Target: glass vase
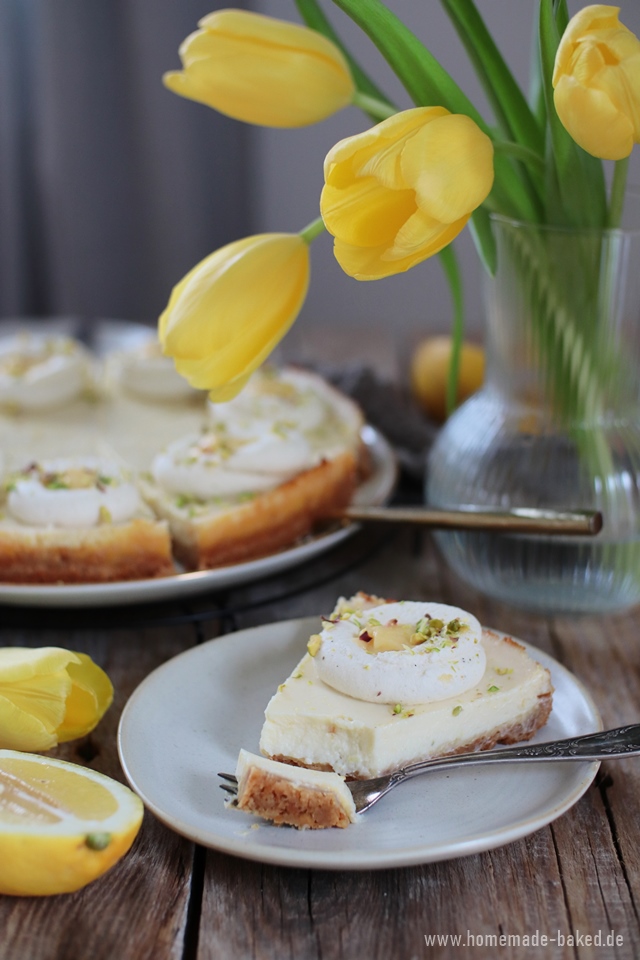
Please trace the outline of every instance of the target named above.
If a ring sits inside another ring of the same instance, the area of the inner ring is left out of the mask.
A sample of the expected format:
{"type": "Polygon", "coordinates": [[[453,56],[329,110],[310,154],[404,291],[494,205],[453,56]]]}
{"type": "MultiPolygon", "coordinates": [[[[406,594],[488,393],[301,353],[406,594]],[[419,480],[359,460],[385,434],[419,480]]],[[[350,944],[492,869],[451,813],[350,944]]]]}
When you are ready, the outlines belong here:
{"type": "Polygon", "coordinates": [[[595,537],[462,532],[435,534],[444,557],[462,579],[491,597],[522,608],[545,613],[602,613],[623,609],[640,602],[640,234],[637,196],[630,207],[631,226],[607,231],[546,227],[494,217],[498,270],[486,287],[486,371],[484,387],[448,418],[429,455],[426,497],[431,506],[451,508],[496,508],[597,509],[603,512],[603,531],[595,537]]]}

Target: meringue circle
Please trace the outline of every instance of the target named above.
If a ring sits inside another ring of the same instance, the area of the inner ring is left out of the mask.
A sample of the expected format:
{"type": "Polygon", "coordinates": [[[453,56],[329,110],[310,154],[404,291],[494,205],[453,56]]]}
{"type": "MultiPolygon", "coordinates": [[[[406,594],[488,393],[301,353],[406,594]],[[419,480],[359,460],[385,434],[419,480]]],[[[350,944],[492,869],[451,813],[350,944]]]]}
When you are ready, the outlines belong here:
{"type": "Polygon", "coordinates": [[[125,523],[142,510],[142,501],[135,485],[127,479],[117,465],[92,458],[74,459],[59,458],[32,464],[12,481],[7,498],[7,511],[10,517],[22,524],[35,527],[90,528],[104,522],[125,523]],[[83,482],[91,485],[72,487],[73,480],[67,480],[74,473],[83,475],[83,482]]]}
{"type": "Polygon", "coordinates": [[[478,620],[466,611],[450,605],[418,601],[405,601],[386,604],[363,611],[346,614],[343,619],[326,622],[320,636],[320,646],[314,658],[315,668],[321,680],[333,688],[358,700],[406,706],[439,701],[460,695],[480,682],[486,667],[486,656],[482,643],[482,629],[478,620]],[[443,631],[416,645],[407,644],[400,649],[369,652],[359,638],[364,633],[372,634],[377,627],[404,625],[406,637],[430,619],[444,624],[443,631]],[[462,627],[457,636],[448,635],[446,627],[456,620],[462,627]]]}
{"type": "Polygon", "coordinates": [[[168,492],[207,500],[217,496],[224,497],[270,490],[317,464],[320,458],[305,438],[296,431],[277,432],[272,429],[262,435],[259,431],[252,437],[241,437],[212,432],[180,438],[155,457],[151,469],[155,481],[168,492]]]}
{"type": "Polygon", "coordinates": [[[67,403],[81,394],[89,383],[89,356],[79,343],[67,337],[46,337],[17,335],[0,339],[0,403],[15,406],[20,409],[35,411],[67,403]]]}
{"type": "Polygon", "coordinates": [[[240,393],[227,403],[208,403],[209,416],[217,426],[241,435],[248,431],[253,433],[258,425],[263,430],[267,430],[275,424],[281,424],[291,429],[307,432],[317,429],[329,416],[330,408],[325,397],[321,395],[317,382],[318,378],[309,373],[289,368],[280,369],[260,368],[240,393]]]}

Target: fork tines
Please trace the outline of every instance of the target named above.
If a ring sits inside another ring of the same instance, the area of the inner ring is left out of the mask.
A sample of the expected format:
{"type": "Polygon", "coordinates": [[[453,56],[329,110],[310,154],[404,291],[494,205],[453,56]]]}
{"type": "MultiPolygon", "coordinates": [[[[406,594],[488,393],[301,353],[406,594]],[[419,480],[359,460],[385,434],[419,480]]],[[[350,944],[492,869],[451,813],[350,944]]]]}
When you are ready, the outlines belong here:
{"type": "Polygon", "coordinates": [[[222,779],[229,782],[219,784],[219,787],[233,798],[237,798],[238,786],[237,778],[233,775],[225,773],[219,773],[218,776],[222,779]]]}
{"type": "Polygon", "coordinates": [[[218,775],[221,779],[225,780],[237,786],[238,782],[236,776],[227,773],[219,772],[218,775]]]}

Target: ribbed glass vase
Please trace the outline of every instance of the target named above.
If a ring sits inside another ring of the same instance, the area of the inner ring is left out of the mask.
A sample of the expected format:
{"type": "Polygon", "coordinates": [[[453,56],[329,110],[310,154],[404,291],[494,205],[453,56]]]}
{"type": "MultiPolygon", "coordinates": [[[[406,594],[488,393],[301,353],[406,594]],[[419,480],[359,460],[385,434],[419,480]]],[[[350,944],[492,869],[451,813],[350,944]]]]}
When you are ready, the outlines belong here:
{"type": "MultiPolygon", "coordinates": [[[[461,532],[436,534],[446,560],[462,579],[490,596],[522,608],[548,613],[601,613],[623,609],[640,602],[640,231],[632,226],[606,231],[542,227],[495,217],[493,224],[497,243],[498,271],[486,286],[486,377],[484,387],[449,417],[429,455],[427,501],[437,507],[599,509],[604,517],[603,531],[594,538],[461,532]]],[[[627,216],[640,226],[640,201],[635,196],[627,216]]]]}

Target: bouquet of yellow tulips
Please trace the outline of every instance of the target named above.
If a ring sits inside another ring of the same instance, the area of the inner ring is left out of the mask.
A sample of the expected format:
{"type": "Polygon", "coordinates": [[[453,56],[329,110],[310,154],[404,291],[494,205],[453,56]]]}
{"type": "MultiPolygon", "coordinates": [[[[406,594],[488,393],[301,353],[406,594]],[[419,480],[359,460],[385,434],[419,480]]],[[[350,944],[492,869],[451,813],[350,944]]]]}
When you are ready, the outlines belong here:
{"type": "MultiPolygon", "coordinates": [[[[404,271],[439,253],[454,295],[456,344],[462,340],[462,304],[460,276],[451,241],[469,224],[483,263],[491,273],[496,267],[496,246],[490,215],[539,224],[605,228],[619,225],[623,205],[628,158],[640,135],[640,41],[619,20],[619,8],[600,4],[585,7],[570,21],[565,0],[539,0],[539,53],[533,94],[528,99],[518,86],[472,0],[440,0],[465,46],[493,109],[494,122],[487,122],[430,50],[379,0],[333,0],[372,40],[403,84],[416,107],[399,112],[353,60],[316,0],[295,0],[305,26],[230,8],[207,15],[179,48],[184,69],[164,75],[167,88],[244,122],[276,127],[297,127],[315,123],[352,103],[363,109],[373,121],[371,129],[337,143],[324,160],[325,185],[320,198],[320,217],[298,234],[269,233],[238,240],[207,256],[175,287],[158,326],[164,352],[174,358],[178,370],[196,387],[209,390],[213,401],[232,398],[287,332],[303,304],[309,281],[309,243],[325,229],[334,237],[334,254],[343,271],[359,280],[374,280],[404,271]],[[610,187],[606,186],[602,160],[614,161],[610,187]]],[[[563,298],[563,292],[548,287],[546,253],[539,248],[521,252],[531,271],[523,280],[538,288],[543,306],[563,298]]],[[[566,378],[570,362],[555,375],[559,411],[574,414],[581,399],[566,378]]],[[[566,330],[539,340],[551,364],[556,343],[566,330]]],[[[450,395],[455,396],[457,353],[454,349],[450,395]]]]}

